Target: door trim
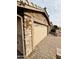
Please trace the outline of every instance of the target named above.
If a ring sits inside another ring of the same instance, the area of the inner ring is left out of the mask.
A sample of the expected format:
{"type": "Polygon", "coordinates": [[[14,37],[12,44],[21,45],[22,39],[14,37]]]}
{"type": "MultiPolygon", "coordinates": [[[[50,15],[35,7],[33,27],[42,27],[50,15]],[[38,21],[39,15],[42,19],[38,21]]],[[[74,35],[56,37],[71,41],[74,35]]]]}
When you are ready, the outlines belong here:
{"type": "Polygon", "coordinates": [[[18,16],[21,20],[21,24],[22,32],[22,37],[23,49],[23,57],[25,57],[25,52],[24,54],[25,50],[24,47],[25,49],[24,44],[24,37],[23,26],[23,17],[17,14],[17,18],[18,16]]]}

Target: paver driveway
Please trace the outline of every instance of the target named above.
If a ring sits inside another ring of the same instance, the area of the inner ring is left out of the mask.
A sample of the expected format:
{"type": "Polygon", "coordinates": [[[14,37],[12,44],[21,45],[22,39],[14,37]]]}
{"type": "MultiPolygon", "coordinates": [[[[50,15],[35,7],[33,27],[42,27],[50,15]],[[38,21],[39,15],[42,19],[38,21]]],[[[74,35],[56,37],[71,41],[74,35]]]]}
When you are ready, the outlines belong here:
{"type": "Polygon", "coordinates": [[[56,37],[50,34],[45,38],[45,39],[38,44],[32,53],[33,54],[29,54],[31,55],[27,58],[30,59],[56,59],[56,52],[57,54],[56,49],[57,47],[60,43],[57,44],[56,39],[56,37]]]}

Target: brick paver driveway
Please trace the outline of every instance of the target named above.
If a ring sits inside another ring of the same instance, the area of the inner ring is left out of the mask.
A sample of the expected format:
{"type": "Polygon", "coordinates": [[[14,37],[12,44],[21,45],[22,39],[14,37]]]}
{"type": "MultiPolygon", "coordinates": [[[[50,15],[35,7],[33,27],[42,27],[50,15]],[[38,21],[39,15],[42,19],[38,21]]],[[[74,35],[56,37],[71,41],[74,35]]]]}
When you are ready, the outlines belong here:
{"type": "MultiPolygon", "coordinates": [[[[54,36],[50,34],[45,38],[45,39],[38,44],[32,53],[33,54],[29,54],[31,55],[27,58],[30,59],[56,59],[56,52],[57,54],[56,50],[56,46],[57,48],[56,44],[57,46],[56,41],[55,36],[54,36]]],[[[58,45],[60,44],[59,42],[58,45]]]]}

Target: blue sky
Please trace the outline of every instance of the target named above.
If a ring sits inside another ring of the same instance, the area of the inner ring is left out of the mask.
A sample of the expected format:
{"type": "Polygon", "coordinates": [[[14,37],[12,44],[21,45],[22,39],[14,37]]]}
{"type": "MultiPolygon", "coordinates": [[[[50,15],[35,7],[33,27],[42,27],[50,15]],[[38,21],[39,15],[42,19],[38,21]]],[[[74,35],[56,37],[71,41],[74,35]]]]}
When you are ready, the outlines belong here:
{"type": "Polygon", "coordinates": [[[50,20],[54,23],[52,24],[55,24],[59,26],[61,26],[61,13],[60,15],[61,11],[61,5],[60,7],[61,3],[60,4],[61,0],[28,0],[44,8],[45,6],[47,9],[47,11],[49,15],[50,20]]]}

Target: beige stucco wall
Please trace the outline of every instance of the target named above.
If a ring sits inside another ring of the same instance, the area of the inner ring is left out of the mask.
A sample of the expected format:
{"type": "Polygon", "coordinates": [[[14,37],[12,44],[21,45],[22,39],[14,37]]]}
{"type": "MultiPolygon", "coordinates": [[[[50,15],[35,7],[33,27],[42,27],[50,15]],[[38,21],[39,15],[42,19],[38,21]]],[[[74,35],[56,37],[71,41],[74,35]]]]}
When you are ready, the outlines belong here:
{"type": "Polygon", "coordinates": [[[26,11],[28,12],[24,12],[24,29],[25,33],[24,31],[25,35],[25,40],[26,44],[25,42],[26,48],[26,55],[28,56],[32,51],[35,47],[37,44],[38,46],[38,43],[44,39],[47,35],[48,29],[48,23],[46,19],[42,13],[35,12],[31,11],[26,11]],[[31,20],[31,23],[29,26],[28,23],[29,25],[28,21],[31,20]],[[37,23],[41,23],[39,24],[35,24],[34,21],[36,21],[37,23]],[[28,27],[30,26],[30,28],[28,27]],[[39,16],[39,17],[38,18],[38,16],[39,16]]]}
{"type": "MultiPolygon", "coordinates": [[[[26,52],[26,54],[24,56],[28,56],[31,53],[33,49],[38,43],[44,39],[44,37],[46,37],[47,36],[47,26],[48,26],[48,23],[46,17],[41,13],[40,12],[30,11],[30,10],[24,10],[24,11],[21,11],[22,8],[20,8],[18,7],[19,9],[18,9],[19,14],[21,14],[21,16],[23,17],[23,24],[22,25],[23,25],[23,33],[22,34],[23,34],[23,37],[24,39],[23,39],[23,51],[25,53],[26,52]],[[38,26],[35,26],[34,22],[32,22],[32,24],[30,24],[28,23],[29,20],[35,21],[39,23],[44,24],[44,25],[40,25],[40,24],[38,24],[38,26]],[[21,11],[20,13],[19,11],[21,11]],[[46,25],[45,27],[44,25],[46,25]],[[25,46],[26,48],[24,48],[25,46]],[[25,42],[25,45],[24,45],[25,42]],[[20,9],[20,10],[19,9],[20,9]],[[38,17],[39,16],[39,17],[38,17]],[[29,24],[29,25],[28,25],[29,24]],[[34,24],[34,25],[33,24],[34,24]]],[[[22,6],[20,5],[22,7],[22,6]]],[[[19,6],[19,5],[18,5],[19,6]]],[[[28,8],[28,7],[27,8],[28,8]]]]}
{"type": "Polygon", "coordinates": [[[46,17],[41,13],[37,12],[31,11],[28,10],[28,11],[23,14],[25,14],[31,17],[32,21],[33,21],[32,24],[32,35],[33,47],[34,50],[35,46],[47,36],[47,32],[49,31],[48,28],[49,27],[48,24],[46,17]],[[41,23],[39,24],[35,24],[34,21],[38,23],[41,23]],[[39,17],[38,18],[38,16],[39,16],[39,17]],[[42,24],[44,25],[41,25],[42,24]]]}
{"type": "Polygon", "coordinates": [[[32,20],[38,22],[42,24],[48,25],[48,23],[46,17],[41,13],[32,11],[26,10],[28,11],[24,13],[32,17],[32,20]]]}
{"type": "Polygon", "coordinates": [[[31,19],[31,17],[24,15],[24,29],[25,33],[24,31],[25,35],[25,42],[26,52],[26,56],[28,56],[32,51],[32,24],[29,23],[32,22],[31,19]]]}

